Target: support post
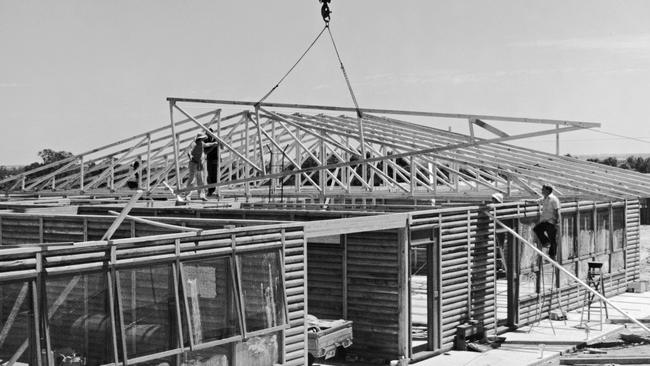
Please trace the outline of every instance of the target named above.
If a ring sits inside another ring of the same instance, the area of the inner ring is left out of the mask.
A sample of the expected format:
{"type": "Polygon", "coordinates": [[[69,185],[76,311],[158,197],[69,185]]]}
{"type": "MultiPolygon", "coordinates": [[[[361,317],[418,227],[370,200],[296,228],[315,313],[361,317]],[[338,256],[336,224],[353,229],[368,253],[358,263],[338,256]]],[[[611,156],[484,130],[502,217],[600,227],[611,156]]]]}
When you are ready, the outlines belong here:
{"type": "Polygon", "coordinates": [[[178,138],[175,131],[174,114],[175,101],[171,100],[169,102],[170,115],[171,125],[171,130],[172,134],[174,151],[175,171],[177,179],[176,185],[179,190],[181,189],[180,169],[179,162],[179,153],[178,138]]]}
{"type": "MultiPolygon", "coordinates": [[[[556,155],[560,156],[560,136],[559,132],[556,132],[556,155]]],[[[556,124],[556,130],[559,131],[559,124],[556,124]]]]}
{"type": "Polygon", "coordinates": [[[85,171],[84,164],[84,159],[82,155],[80,158],[80,191],[83,192],[84,190],[84,179],[85,179],[84,175],[85,171]]]}
{"type": "Polygon", "coordinates": [[[152,142],[151,138],[151,134],[147,134],[147,175],[146,179],[147,185],[147,191],[149,192],[151,188],[151,142],[152,142]]]}

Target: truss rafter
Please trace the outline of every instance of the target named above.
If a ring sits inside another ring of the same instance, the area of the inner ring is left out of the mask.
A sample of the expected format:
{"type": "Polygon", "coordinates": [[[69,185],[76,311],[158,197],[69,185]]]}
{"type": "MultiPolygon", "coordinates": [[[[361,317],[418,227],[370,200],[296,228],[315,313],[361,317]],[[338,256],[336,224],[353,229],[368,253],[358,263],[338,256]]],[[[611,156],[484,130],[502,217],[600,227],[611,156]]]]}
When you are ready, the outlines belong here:
{"type": "Polygon", "coordinates": [[[207,133],[220,143],[220,162],[215,183],[208,185],[223,190],[237,191],[244,195],[260,194],[264,189],[274,193],[279,186],[287,193],[321,196],[370,193],[409,196],[488,196],[495,192],[513,196],[529,196],[537,194],[542,183],[552,183],[563,195],[615,198],[650,196],[650,178],[637,173],[506,144],[510,141],[595,127],[600,124],[588,122],[378,109],[361,109],[342,107],[173,98],[169,98],[172,122],[169,126],[158,128],[0,181],[8,192],[120,192],[134,186],[144,189],[149,195],[164,191],[162,184],[175,185],[178,193],[194,188],[184,188],[183,180],[187,176],[188,152],[195,135],[200,132],[207,133]],[[466,123],[468,134],[447,131],[403,120],[412,117],[448,118],[466,123]],[[530,131],[514,133],[492,123],[497,121],[524,124],[530,131]],[[222,116],[222,107],[243,109],[229,116],[222,116]],[[196,112],[195,107],[213,106],[208,112],[196,112]],[[176,121],[173,112],[178,112],[184,119],[176,121]],[[479,128],[487,137],[478,137],[479,128]]]}

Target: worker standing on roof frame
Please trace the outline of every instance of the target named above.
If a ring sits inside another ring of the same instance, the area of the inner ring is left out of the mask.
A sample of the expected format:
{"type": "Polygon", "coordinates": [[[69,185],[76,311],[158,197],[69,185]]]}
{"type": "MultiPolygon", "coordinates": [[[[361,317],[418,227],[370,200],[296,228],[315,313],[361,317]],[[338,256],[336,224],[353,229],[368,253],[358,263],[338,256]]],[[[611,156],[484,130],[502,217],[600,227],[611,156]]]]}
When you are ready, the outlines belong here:
{"type": "Polygon", "coordinates": [[[557,240],[556,238],[560,222],[560,201],[553,193],[553,187],[547,183],[542,186],[542,193],[543,197],[533,202],[535,202],[542,205],[542,210],[540,220],[538,224],[533,229],[543,247],[549,246],[549,250],[548,254],[550,258],[555,259],[557,248],[557,240]]]}
{"type": "MultiPolygon", "coordinates": [[[[204,134],[200,133],[196,137],[192,144],[191,150],[188,154],[189,160],[189,173],[186,187],[191,188],[194,179],[196,178],[197,186],[201,186],[205,185],[204,168],[204,153],[205,149],[210,148],[219,144],[219,142],[208,142],[208,137],[204,134]]],[[[200,188],[199,191],[200,200],[207,201],[204,189],[200,188]]],[[[192,191],[191,190],[186,193],[185,199],[188,200],[192,191]]]]}

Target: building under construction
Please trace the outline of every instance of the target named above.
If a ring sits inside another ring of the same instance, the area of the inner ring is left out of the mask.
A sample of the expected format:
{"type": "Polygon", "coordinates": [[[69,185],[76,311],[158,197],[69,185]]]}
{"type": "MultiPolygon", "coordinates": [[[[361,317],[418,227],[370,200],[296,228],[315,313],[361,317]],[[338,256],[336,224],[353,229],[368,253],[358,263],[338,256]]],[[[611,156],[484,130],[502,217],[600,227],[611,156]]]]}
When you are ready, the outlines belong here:
{"type": "Polygon", "coordinates": [[[0,206],[0,362],[4,365],[246,365],[307,365],[307,313],[323,319],[353,320],[354,341],[347,356],[381,364],[394,360],[431,357],[453,348],[459,326],[477,323],[491,335],[533,323],[553,312],[582,307],[588,262],[602,263],[607,297],[625,291],[629,282],[639,279],[639,199],[650,197],[650,178],[638,173],[511,145],[511,141],[599,126],[594,123],[524,118],[301,105],[169,98],[171,124],[0,181],[6,187],[0,206]],[[205,187],[215,189],[207,202],[192,200],[178,206],[176,196],[190,191],[183,182],[188,174],[188,147],[199,131],[219,141],[216,178],[205,187]],[[542,207],[524,200],[538,197],[542,184],[552,184],[562,203],[561,241],[553,263],[537,253],[533,230],[542,207]],[[421,120],[460,122],[466,133],[428,127],[421,120]],[[504,196],[504,203],[490,202],[496,192],[504,196]],[[505,122],[517,127],[515,133],[500,126],[505,122]],[[242,111],[227,115],[222,110],[236,108],[242,111]]]}

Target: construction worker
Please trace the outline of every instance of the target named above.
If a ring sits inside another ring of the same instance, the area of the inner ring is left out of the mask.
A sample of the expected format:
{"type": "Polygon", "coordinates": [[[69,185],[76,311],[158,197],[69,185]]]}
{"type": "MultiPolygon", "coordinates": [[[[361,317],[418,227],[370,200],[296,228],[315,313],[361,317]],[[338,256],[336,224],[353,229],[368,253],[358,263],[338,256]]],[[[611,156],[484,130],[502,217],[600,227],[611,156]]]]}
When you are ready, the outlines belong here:
{"type": "Polygon", "coordinates": [[[556,237],[560,220],[560,201],[553,193],[553,187],[545,183],[542,187],[542,198],[535,201],[542,206],[540,221],[533,229],[543,247],[550,246],[548,254],[550,258],[555,259],[557,248],[557,242],[556,237]]]}
{"type": "MultiPolygon", "coordinates": [[[[207,136],[200,133],[196,137],[191,148],[191,150],[188,154],[189,160],[189,173],[186,187],[190,188],[195,177],[197,186],[205,185],[204,168],[204,149],[215,146],[219,144],[218,142],[207,142],[207,136]]],[[[202,201],[207,201],[204,190],[199,188],[199,196],[202,201]]],[[[184,199],[188,199],[192,191],[188,191],[184,199]]]]}
{"type": "MultiPolygon", "coordinates": [[[[205,149],[206,158],[207,184],[217,183],[218,173],[220,166],[220,153],[221,145],[217,143],[216,145],[205,149]]],[[[209,135],[204,143],[212,143],[217,141],[213,136],[209,135]]],[[[216,190],[216,187],[210,187],[207,191],[207,196],[211,196],[216,190]]],[[[209,131],[214,132],[211,127],[209,131]]]]}

